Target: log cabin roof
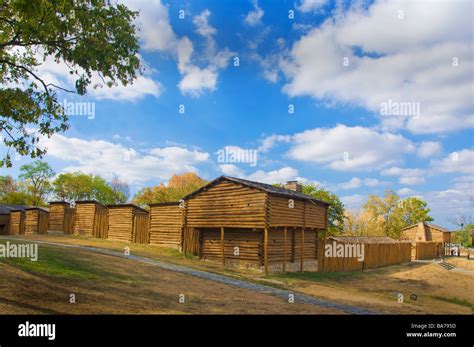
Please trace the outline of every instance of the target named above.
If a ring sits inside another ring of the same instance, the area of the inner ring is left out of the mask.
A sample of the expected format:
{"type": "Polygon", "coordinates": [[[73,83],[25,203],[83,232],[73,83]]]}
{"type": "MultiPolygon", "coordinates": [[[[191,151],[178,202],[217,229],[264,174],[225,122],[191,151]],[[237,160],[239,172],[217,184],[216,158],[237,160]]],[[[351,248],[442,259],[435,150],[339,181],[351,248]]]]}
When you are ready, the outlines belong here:
{"type": "Polygon", "coordinates": [[[4,204],[0,205],[0,215],[4,215],[8,214],[13,211],[24,211],[29,206],[21,205],[17,205],[4,204]]]}
{"type": "Polygon", "coordinates": [[[248,187],[257,189],[265,192],[271,195],[279,196],[289,198],[300,200],[309,201],[326,205],[331,205],[324,201],[316,199],[308,195],[291,190],[279,187],[264,183],[243,179],[227,176],[221,176],[219,177],[200,188],[184,197],[183,199],[188,199],[201,192],[215,185],[224,180],[243,185],[248,187]]]}
{"type": "Polygon", "coordinates": [[[147,210],[136,205],[131,203],[129,204],[115,204],[107,205],[107,208],[122,208],[127,207],[137,209],[147,213],[149,212],[147,210]]]}
{"type": "Polygon", "coordinates": [[[433,224],[425,222],[420,222],[401,229],[402,231],[408,229],[418,226],[421,223],[425,226],[436,229],[443,232],[448,232],[450,231],[440,226],[433,224]]]}
{"type": "Polygon", "coordinates": [[[383,236],[332,236],[327,238],[337,242],[344,243],[364,243],[368,244],[383,243],[395,243],[399,242],[389,237],[383,236]]]}
{"type": "Polygon", "coordinates": [[[71,204],[65,201],[50,201],[49,203],[50,205],[55,204],[60,204],[69,205],[71,204]]]}
{"type": "Polygon", "coordinates": [[[146,204],[150,207],[157,206],[171,206],[178,205],[181,203],[178,201],[174,202],[168,202],[154,203],[146,204]]]}
{"type": "Polygon", "coordinates": [[[49,209],[44,207],[32,206],[34,207],[28,207],[24,209],[25,211],[32,210],[37,210],[45,212],[49,212],[49,209]]]}

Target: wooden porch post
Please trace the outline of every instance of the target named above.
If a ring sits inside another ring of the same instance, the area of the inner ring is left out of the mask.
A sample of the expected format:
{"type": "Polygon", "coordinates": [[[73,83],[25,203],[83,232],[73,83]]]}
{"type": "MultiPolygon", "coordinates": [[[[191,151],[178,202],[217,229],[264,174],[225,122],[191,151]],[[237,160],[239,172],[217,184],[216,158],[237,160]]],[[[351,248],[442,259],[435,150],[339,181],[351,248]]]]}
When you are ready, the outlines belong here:
{"type": "Polygon", "coordinates": [[[304,226],[301,230],[301,251],[300,258],[300,271],[303,272],[304,262],[304,235],[305,229],[304,226]]]}
{"type": "Polygon", "coordinates": [[[222,265],[225,266],[225,256],[224,237],[224,227],[221,227],[221,249],[222,261],[222,265]]]}
{"type": "Polygon", "coordinates": [[[283,249],[284,253],[283,254],[283,273],[287,272],[286,271],[286,258],[287,240],[287,226],[285,226],[284,231],[283,249]]]}
{"type": "Polygon", "coordinates": [[[265,227],[264,232],[264,262],[265,274],[268,274],[268,229],[269,228],[265,227]]]}

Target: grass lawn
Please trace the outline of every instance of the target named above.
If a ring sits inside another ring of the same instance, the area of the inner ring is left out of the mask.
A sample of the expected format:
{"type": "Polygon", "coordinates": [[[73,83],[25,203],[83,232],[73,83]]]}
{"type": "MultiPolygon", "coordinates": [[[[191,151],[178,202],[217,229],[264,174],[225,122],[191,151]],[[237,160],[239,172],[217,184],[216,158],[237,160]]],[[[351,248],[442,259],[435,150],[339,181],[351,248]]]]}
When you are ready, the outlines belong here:
{"type": "MultiPolygon", "coordinates": [[[[413,263],[357,272],[320,273],[310,272],[265,275],[259,272],[221,267],[219,263],[201,261],[191,256],[186,257],[176,250],[147,245],[127,244],[120,242],[74,236],[55,236],[31,235],[23,238],[30,240],[37,240],[98,247],[120,251],[124,251],[125,247],[129,247],[132,254],[138,255],[233,277],[313,295],[320,298],[389,313],[416,314],[473,314],[474,293],[473,289],[474,275],[448,271],[433,263],[422,264],[413,263]],[[404,295],[403,303],[398,302],[398,292],[404,295]]],[[[87,276],[94,273],[91,269],[78,266],[76,276],[87,276]]],[[[73,250],[68,250],[67,258],[73,250]]],[[[54,265],[50,271],[56,271],[54,265]]],[[[104,271],[103,266],[97,271],[104,271]]],[[[107,272],[100,275],[107,276],[107,272]]]]}
{"type": "Polygon", "coordinates": [[[161,269],[154,266],[108,255],[104,255],[76,249],[69,249],[39,244],[39,256],[36,262],[29,259],[8,258],[0,259],[0,314],[32,314],[43,313],[72,314],[251,314],[328,314],[341,312],[312,305],[290,304],[286,300],[267,294],[237,288],[161,269]],[[71,294],[75,295],[76,303],[70,303],[71,294]],[[179,301],[184,298],[184,302],[179,301]]]}

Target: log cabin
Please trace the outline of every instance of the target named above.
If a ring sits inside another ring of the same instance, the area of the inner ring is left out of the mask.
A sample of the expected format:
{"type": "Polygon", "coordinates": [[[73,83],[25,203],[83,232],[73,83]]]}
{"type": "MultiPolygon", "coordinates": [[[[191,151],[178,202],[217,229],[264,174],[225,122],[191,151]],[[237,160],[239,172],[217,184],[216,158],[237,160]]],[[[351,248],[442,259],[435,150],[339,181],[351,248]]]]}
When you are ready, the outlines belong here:
{"type": "Polygon", "coordinates": [[[133,204],[123,204],[119,205],[108,205],[109,212],[108,227],[108,239],[113,240],[145,244],[149,244],[149,226],[148,222],[149,216],[148,211],[140,207],[133,204]]]}
{"type": "Polygon", "coordinates": [[[184,211],[183,205],[179,202],[168,202],[164,203],[157,203],[148,205],[150,209],[149,226],[149,244],[166,247],[182,250],[182,234],[184,211]]]}
{"type": "Polygon", "coordinates": [[[203,259],[219,261],[224,265],[232,265],[257,268],[264,271],[290,271],[317,270],[318,248],[318,239],[325,236],[327,228],[327,211],[329,204],[302,193],[302,186],[294,181],[288,182],[283,188],[248,180],[226,176],[222,176],[184,197],[183,239],[182,244],[183,252],[197,255],[203,259]]]}
{"type": "Polygon", "coordinates": [[[69,203],[64,201],[54,201],[49,203],[50,207],[49,224],[49,230],[59,232],[63,232],[67,234],[72,234],[74,231],[74,220],[75,208],[71,207],[69,203]]]}
{"type": "Polygon", "coordinates": [[[24,211],[24,210],[27,206],[22,205],[0,204],[0,235],[6,235],[11,234],[12,230],[11,229],[11,212],[14,211],[19,210],[24,211]]]}
{"type": "Polygon", "coordinates": [[[49,210],[45,208],[41,207],[30,207],[25,209],[25,235],[40,234],[46,234],[48,230],[49,222],[49,210]]]}
{"type": "MultiPolygon", "coordinates": [[[[449,255],[450,250],[451,234],[447,229],[436,225],[425,222],[421,222],[402,229],[400,238],[403,240],[408,240],[412,242],[413,247],[412,252],[412,259],[419,259],[416,255],[416,245],[424,243],[437,243],[436,247],[432,247],[435,251],[427,253],[426,257],[430,258],[429,253],[433,253],[433,257],[444,255],[449,255]]],[[[423,248],[423,245],[419,246],[423,248]]]]}
{"type": "Polygon", "coordinates": [[[107,238],[107,234],[108,224],[107,220],[108,216],[108,210],[106,206],[94,200],[85,200],[83,201],[75,201],[75,208],[74,234],[100,238],[107,238]]]}

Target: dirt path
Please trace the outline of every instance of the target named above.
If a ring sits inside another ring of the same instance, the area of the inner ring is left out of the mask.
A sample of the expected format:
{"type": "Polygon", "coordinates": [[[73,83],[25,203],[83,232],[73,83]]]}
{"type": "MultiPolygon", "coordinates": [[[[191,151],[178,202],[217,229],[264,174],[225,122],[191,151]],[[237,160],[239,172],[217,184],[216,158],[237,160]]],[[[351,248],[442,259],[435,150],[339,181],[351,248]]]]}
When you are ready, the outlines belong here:
{"type": "Polygon", "coordinates": [[[90,252],[122,258],[150,265],[174,272],[222,284],[227,285],[257,293],[265,294],[284,299],[287,303],[290,297],[293,297],[295,303],[306,305],[314,305],[324,309],[342,313],[357,314],[377,314],[378,312],[373,311],[363,308],[320,299],[316,297],[305,294],[254,283],[218,274],[202,271],[179,265],[172,264],[165,262],[135,255],[126,255],[120,252],[95,247],[65,244],[56,242],[38,241],[33,241],[8,237],[0,237],[0,239],[22,242],[29,242],[64,248],[72,248],[90,252]]]}

